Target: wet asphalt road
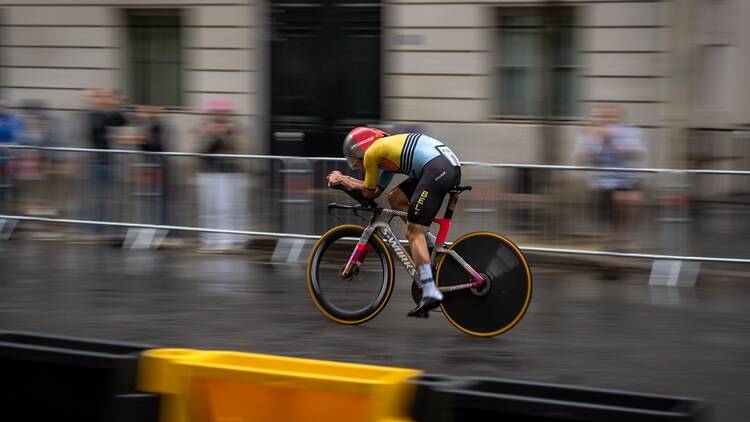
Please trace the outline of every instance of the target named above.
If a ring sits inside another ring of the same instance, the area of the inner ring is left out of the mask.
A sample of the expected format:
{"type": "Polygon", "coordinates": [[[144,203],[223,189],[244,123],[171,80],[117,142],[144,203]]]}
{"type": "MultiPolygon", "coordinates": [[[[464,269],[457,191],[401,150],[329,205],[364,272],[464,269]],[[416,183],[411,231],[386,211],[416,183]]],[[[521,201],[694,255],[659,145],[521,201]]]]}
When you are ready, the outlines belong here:
{"type": "Polygon", "coordinates": [[[114,340],[144,342],[158,346],[234,350],[418,368],[435,373],[489,376],[698,397],[713,402],[715,421],[746,421],[750,408],[750,278],[705,278],[696,289],[655,288],[647,286],[647,273],[631,273],[619,281],[601,280],[591,270],[534,266],[535,292],[527,316],[510,332],[492,339],[476,339],[455,330],[439,313],[428,320],[413,320],[403,316],[412,305],[405,273],[399,273],[396,293],[382,314],[364,326],[346,327],[327,321],[312,305],[306,293],[303,266],[270,266],[262,257],[243,255],[205,255],[189,252],[126,251],[106,246],[86,246],[57,243],[16,241],[0,243],[0,330],[24,330],[114,340]]]}

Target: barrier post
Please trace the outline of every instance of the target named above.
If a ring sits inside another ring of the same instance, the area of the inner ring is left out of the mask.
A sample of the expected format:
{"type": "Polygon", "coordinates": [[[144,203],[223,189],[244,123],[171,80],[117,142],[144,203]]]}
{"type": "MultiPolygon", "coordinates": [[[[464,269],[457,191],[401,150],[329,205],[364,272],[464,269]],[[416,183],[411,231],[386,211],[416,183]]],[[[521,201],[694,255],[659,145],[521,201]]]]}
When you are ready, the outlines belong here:
{"type": "Polygon", "coordinates": [[[18,222],[16,219],[12,219],[0,218],[0,240],[9,240],[12,235],[15,228],[18,222]]]}
{"type": "MultiPolygon", "coordinates": [[[[13,182],[11,168],[11,149],[0,147],[0,213],[9,214],[14,214],[12,207],[15,198],[13,196],[13,182]]],[[[16,226],[18,221],[14,219],[4,218],[0,218],[0,240],[9,240],[16,226]]]]}
{"type": "MultiPolygon", "coordinates": [[[[661,205],[662,215],[660,219],[663,230],[663,244],[664,254],[679,255],[686,255],[689,242],[688,226],[691,220],[690,213],[690,189],[689,176],[686,172],[674,171],[660,173],[661,185],[661,205]]],[[[673,260],[653,260],[649,284],[653,286],[686,287],[694,287],[700,268],[700,262],[673,260]]]]}
{"type": "MultiPolygon", "coordinates": [[[[288,158],[282,160],[282,165],[279,171],[282,177],[284,190],[280,203],[283,211],[283,232],[288,233],[295,233],[310,234],[312,226],[313,212],[311,193],[313,186],[313,177],[314,173],[310,161],[304,158],[288,158]]],[[[304,239],[279,239],[273,252],[272,261],[276,263],[284,262],[289,263],[299,262],[301,257],[305,256],[304,252],[309,242],[304,239]]]]}
{"type": "MultiPolygon", "coordinates": [[[[135,159],[140,160],[130,164],[130,170],[133,180],[134,189],[131,194],[135,210],[134,214],[137,221],[163,225],[167,222],[161,221],[164,214],[162,198],[164,194],[164,169],[159,157],[139,156],[135,159]]],[[[163,230],[139,228],[129,228],[123,245],[123,249],[155,249],[159,247],[162,241],[168,234],[168,230],[163,230]]]]}

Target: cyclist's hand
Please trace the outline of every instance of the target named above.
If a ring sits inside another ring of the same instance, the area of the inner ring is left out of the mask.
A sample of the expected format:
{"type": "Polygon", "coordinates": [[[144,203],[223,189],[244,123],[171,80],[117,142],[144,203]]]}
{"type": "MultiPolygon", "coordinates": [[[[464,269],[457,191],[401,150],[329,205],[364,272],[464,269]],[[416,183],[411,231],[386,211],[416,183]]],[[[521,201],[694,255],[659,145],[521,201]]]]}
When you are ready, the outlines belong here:
{"type": "Polygon", "coordinates": [[[343,174],[339,171],[335,170],[337,171],[333,171],[326,177],[329,188],[335,185],[343,184],[344,178],[343,174]]]}

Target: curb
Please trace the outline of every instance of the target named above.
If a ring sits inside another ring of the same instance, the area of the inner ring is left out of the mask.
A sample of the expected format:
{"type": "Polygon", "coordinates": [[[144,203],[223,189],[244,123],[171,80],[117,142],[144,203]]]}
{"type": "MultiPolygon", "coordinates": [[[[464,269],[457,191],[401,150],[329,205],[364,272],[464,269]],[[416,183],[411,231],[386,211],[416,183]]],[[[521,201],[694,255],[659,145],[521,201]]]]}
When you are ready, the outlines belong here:
{"type": "MultiPolygon", "coordinates": [[[[624,272],[637,273],[647,273],[651,271],[653,260],[634,258],[624,258],[600,256],[578,256],[567,254],[560,254],[536,252],[524,252],[531,265],[549,266],[574,269],[583,268],[589,271],[608,271],[614,269],[624,272]]],[[[273,251],[279,239],[271,238],[252,238],[246,245],[238,247],[211,251],[202,251],[197,240],[190,238],[166,238],[157,250],[164,251],[185,251],[231,255],[253,255],[260,251],[266,252],[273,251]]],[[[125,236],[112,236],[96,237],[74,233],[68,233],[46,237],[32,230],[19,230],[15,237],[25,240],[64,243],[80,245],[105,245],[115,247],[121,247],[125,236]]],[[[748,279],[747,267],[740,264],[726,264],[702,263],[700,271],[700,277],[715,277],[748,279]]],[[[537,244],[533,246],[543,247],[547,245],[537,244]]]]}

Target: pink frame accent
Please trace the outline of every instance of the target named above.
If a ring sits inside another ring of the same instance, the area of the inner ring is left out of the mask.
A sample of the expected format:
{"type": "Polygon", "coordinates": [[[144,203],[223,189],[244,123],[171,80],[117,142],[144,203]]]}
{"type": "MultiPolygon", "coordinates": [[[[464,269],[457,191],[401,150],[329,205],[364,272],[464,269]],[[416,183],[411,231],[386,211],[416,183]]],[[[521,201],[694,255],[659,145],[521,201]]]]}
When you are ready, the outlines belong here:
{"type": "Polygon", "coordinates": [[[360,265],[364,260],[367,254],[373,247],[367,243],[362,243],[358,242],[346,266],[346,270],[348,271],[355,265],[360,265]]]}
{"type": "MultiPolygon", "coordinates": [[[[436,246],[442,247],[446,240],[449,231],[451,226],[452,218],[434,218],[433,222],[437,223],[440,227],[437,237],[436,242],[436,246]]],[[[472,283],[472,287],[477,287],[483,283],[483,277],[472,268],[468,268],[464,267],[471,275],[474,280],[472,283]]]]}
{"type": "Polygon", "coordinates": [[[446,218],[434,218],[433,221],[438,224],[439,224],[440,228],[437,237],[436,241],[436,245],[443,245],[447,238],[448,233],[450,229],[452,219],[446,218]]]}

